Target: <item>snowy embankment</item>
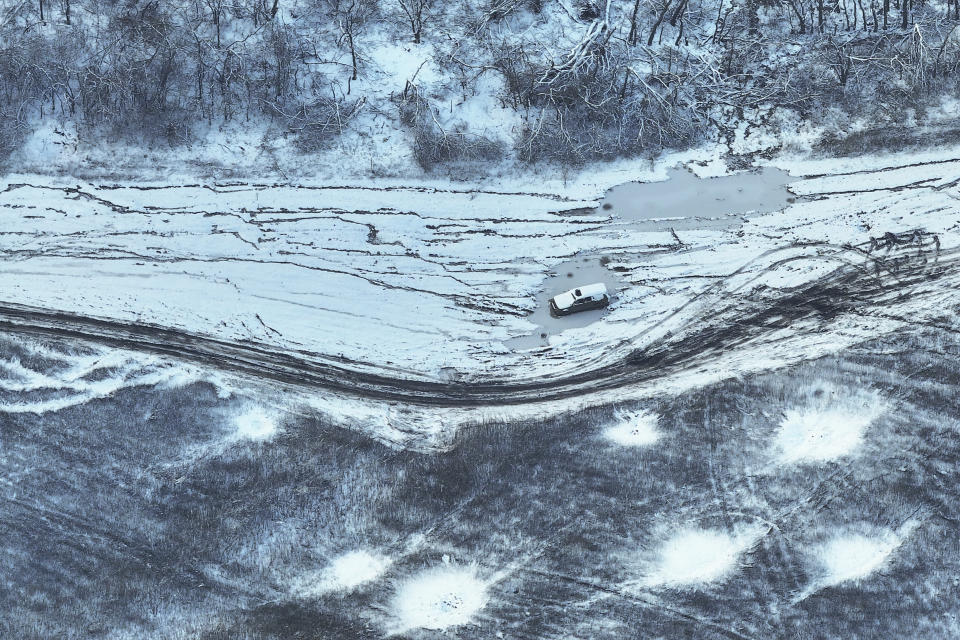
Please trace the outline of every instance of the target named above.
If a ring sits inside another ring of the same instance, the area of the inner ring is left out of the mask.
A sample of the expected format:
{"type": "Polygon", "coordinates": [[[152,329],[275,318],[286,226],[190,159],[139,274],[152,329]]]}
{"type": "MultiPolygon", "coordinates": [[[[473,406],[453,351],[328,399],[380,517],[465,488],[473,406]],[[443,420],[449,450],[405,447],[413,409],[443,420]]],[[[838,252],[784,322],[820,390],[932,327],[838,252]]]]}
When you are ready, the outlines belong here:
{"type": "MultiPolygon", "coordinates": [[[[716,320],[720,306],[728,310],[722,321],[737,325],[736,301],[764,299],[772,305],[841,268],[862,268],[888,281],[883,296],[861,304],[843,304],[827,315],[769,324],[762,333],[730,343],[704,344],[704,358],[643,387],[642,393],[700,383],[737,372],[795,362],[934,317],[956,298],[953,269],[940,269],[937,279],[902,281],[884,258],[883,236],[921,230],[932,235],[916,246],[917,259],[948,265],[960,243],[957,177],[960,159],[927,155],[919,164],[907,156],[876,160],[869,170],[820,160],[780,163],[797,178],[788,186],[796,200],[772,214],[745,214],[729,224],[705,220],[700,230],[690,229],[696,211],[677,211],[685,221],[674,234],[663,222],[628,220],[594,208],[604,188],[624,178],[614,173],[555,188],[511,193],[438,187],[284,186],[250,184],[186,185],[80,184],[38,176],[9,176],[0,186],[0,302],[162,327],[241,344],[258,344],[362,372],[375,372],[401,380],[486,382],[548,380],[612,365],[648,349],[670,350],[678,335],[695,344],[699,326],[716,320]],[[537,330],[527,319],[542,282],[556,264],[583,255],[603,258],[623,280],[614,305],[602,321],[550,337],[550,346],[519,351],[504,343],[537,330]]],[[[607,393],[606,400],[630,395],[619,389],[607,393]]],[[[484,419],[488,413],[468,412],[470,420],[484,419]]],[[[402,430],[442,428],[405,426],[402,430]]]]}

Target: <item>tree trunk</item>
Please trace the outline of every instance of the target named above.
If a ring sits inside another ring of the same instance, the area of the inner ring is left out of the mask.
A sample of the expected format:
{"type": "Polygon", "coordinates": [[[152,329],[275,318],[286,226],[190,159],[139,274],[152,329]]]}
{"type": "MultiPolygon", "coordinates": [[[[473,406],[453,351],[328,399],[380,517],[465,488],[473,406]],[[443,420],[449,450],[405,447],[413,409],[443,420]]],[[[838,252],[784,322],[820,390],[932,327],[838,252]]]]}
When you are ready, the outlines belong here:
{"type": "Polygon", "coordinates": [[[630,71],[629,69],[624,69],[624,77],[619,97],[619,101],[622,103],[625,98],[625,95],[627,90],[630,71]]]}
{"type": "Polygon", "coordinates": [[[759,0],[748,0],[747,4],[748,16],[748,34],[751,36],[757,36],[759,33],[759,0]]]}
{"type": "Polygon", "coordinates": [[[680,20],[683,13],[686,7],[687,0],[680,0],[680,4],[678,5],[676,9],[673,13],[670,20],[670,26],[676,27],[678,20],[680,20]]]}
{"type": "Polygon", "coordinates": [[[635,0],[634,7],[631,16],[630,31],[627,40],[629,45],[632,46],[636,44],[638,32],[637,27],[637,19],[640,2],[640,0],[635,0]]]}
{"type": "Polygon", "coordinates": [[[647,43],[647,46],[652,46],[657,33],[671,6],[672,0],[666,0],[664,6],[651,30],[647,43]]]}
{"type": "Polygon", "coordinates": [[[349,44],[351,56],[353,73],[351,79],[355,81],[358,79],[358,75],[357,60],[353,37],[352,32],[348,32],[347,36],[349,44]]]}
{"type": "Polygon", "coordinates": [[[197,48],[197,67],[196,74],[197,86],[198,104],[200,107],[202,117],[203,111],[203,59],[201,42],[199,38],[195,36],[197,48]]]}

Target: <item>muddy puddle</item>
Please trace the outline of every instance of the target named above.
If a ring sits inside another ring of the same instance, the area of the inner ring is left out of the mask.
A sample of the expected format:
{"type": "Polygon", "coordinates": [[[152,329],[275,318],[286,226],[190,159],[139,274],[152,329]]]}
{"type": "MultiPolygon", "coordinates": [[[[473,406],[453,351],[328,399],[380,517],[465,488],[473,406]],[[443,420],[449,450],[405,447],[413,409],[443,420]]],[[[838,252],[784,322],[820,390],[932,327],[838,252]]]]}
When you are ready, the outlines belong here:
{"type": "Polygon", "coordinates": [[[601,257],[593,256],[580,256],[568,261],[562,262],[552,268],[536,297],[536,310],[526,318],[538,326],[532,334],[509,339],[504,343],[508,348],[527,349],[548,345],[549,337],[571,328],[584,327],[599,320],[608,312],[608,308],[586,311],[559,318],[552,317],[549,312],[549,300],[554,296],[579,286],[600,282],[605,284],[611,299],[611,305],[616,304],[618,291],[629,285],[601,263],[601,257]]]}
{"type": "MultiPolygon", "coordinates": [[[[685,168],[675,168],[668,171],[668,179],[660,182],[631,182],[616,186],[608,191],[596,212],[613,216],[644,231],[723,229],[738,226],[746,216],[776,211],[786,206],[795,199],[786,187],[793,179],[784,171],[768,168],[755,172],[712,178],[701,179],[685,168]]],[[[527,318],[538,327],[532,334],[513,338],[504,342],[508,348],[529,349],[548,345],[550,337],[567,329],[583,327],[598,321],[607,313],[607,309],[587,311],[560,318],[550,317],[548,302],[551,297],[578,286],[599,282],[605,283],[614,301],[620,289],[629,285],[601,263],[601,256],[581,256],[554,267],[536,297],[536,310],[527,318]]]]}
{"type": "Polygon", "coordinates": [[[785,186],[796,179],[780,169],[765,168],[760,171],[713,178],[701,179],[685,168],[675,168],[668,171],[668,180],[659,182],[630,182],[612,188],[606,195],[598,212],[615,215],[623,220],[635,222],[652,231],[708,229],[725,228],[739,224],[744,216],[779,210],[794,200],[785,186]]]}

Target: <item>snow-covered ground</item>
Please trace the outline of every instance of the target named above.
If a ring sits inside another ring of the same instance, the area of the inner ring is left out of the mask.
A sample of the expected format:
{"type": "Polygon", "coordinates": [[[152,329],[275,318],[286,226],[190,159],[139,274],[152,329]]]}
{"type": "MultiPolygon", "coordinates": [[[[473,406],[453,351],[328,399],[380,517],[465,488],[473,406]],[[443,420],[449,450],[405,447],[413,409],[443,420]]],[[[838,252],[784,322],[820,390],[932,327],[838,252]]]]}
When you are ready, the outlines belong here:
{"type": "Polygon", "coordinates": [[[650,636],[719,638],[956,636],[958,483],[957,338],[957,160],[944,154],[866,159],[862,162],[780,161],[795,177],[784,210],[702,220],[680,211],[674,235],[664,220],[620,220],[615,209],[587,211],[602,192],[600,177],[518,193],[395,185],[389,189],[235,184],[202,186],[73,184],[19,175],[0,188],[0,339],[0,517],[7,543],[0,548],[2,637],[329,637],[624,638],[643,628],[650,636]],[[499,381],[543,382],[531,392],[517,384],[518,405],[456,406],[358,397],[327,388],[263,382],[172,358],[189,332],[247,347],[293,354],[306,366],[334,363],[347,373],[390,375],[415,387],[470,391],[499,381]],[[551,335],[546,347],[513,348],[505,342],[532,329],[524,315],[551,268],[576,269],[576,256],[604,257],[619,290],[613,308],[600,321],[551,335]],[[178,330],[157,335],[158,355],[86,341],[53,315],[39,337],[8,332],[28,306],[178,330]],[[591,367],[620,377],[592,393],[536,403],[530,400],[591,367]]]}
{"type": "MultiPolygon", "coordinates": [[[[0,185],[0,302],[176,330],[235,343],[259,345],[361,372],[375,372],[402,380],[487,382],[553,379],[618,363],[632,353],[669,349],[682,339],[688,347],[731,299],[772,305],[842,267],[860,269],[887,281],[885,294],[816,318],[766,328],[762,338],[728,345],[704,345],[704,359],[671,378],[669,370],[638,393],[679,385],[690,386],[753,369],[772,367],[825,353],[937,315],[953,294],[956,274],[944,267],[935,281],[907,281],[895,272],[915,249],[902,247],[890,266],[889,235],[922,230],[915,260],[948,263],[960,243],[958,152],[851,160],[780,160],[776,164],[796,178],[787,186],[794,196],[777,211],[698,221],[698,211],[677,211],[680,231],[664,230],[669,221],[627,220],[595,206],[607,188],[626,178],[655,179],[680,158],[674,157],[647,171],[613,166],[562,185],[549,182],[534,190],[508,182],[495,191],[440,183],[418,185],[96,184],[29,175],[8,175],[0,185]],[[604,320],[549,336],[548,347],[517,349],[506,342],[538,330],[527,318],[551,269],[575,256],[601,257],[623,282],[604,320]]],[[[713,166],[701,156],[693,167],[713,166]]]]}

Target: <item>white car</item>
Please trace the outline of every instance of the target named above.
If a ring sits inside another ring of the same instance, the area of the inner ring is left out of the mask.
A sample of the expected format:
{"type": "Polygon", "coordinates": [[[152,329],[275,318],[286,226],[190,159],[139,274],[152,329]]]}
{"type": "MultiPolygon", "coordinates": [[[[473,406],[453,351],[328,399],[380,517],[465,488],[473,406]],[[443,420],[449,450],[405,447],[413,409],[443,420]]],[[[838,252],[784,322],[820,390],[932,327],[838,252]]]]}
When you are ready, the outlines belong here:
{"type": "Polygon", "coordinates": [[[558,295],[550,300],[550,310],[552,316],[563,316],[582,311],[606,307],[610,301],[606,286],[602,283],[596,283],[579,287],[558,295]]]}

